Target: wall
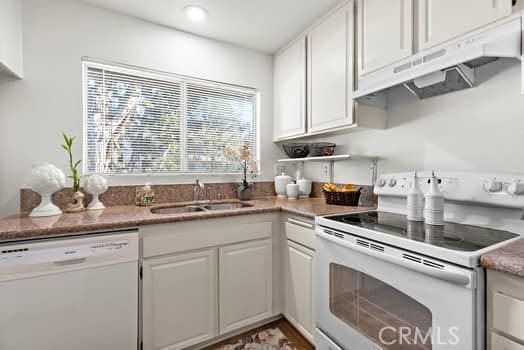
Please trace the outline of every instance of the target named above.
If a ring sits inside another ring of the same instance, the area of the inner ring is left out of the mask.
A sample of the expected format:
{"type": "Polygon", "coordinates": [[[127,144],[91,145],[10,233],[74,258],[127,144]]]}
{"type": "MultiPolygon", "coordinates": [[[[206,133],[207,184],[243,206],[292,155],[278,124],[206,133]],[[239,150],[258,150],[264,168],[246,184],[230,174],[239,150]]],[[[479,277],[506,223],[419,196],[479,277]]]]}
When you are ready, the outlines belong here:
{"type": "MultiPolygon", "coordinates": [[[[524,96],[520,95],[520,61],[505,59],[477,68],[478,87],[420,101],[402,88],[396,88],[389,96],[389,107],[387,111],[387,129],[350,132],[346,134],[317,139],[330,140],[340,145],[338,152],[348,152],[355,155],[375,155],[384,159],[379,162],[379,172],[409,171],[415,169],[436,169],[515,173],[524,174],[524,96]]],[[[340,182],[370,183],[370,162],[357,160],[335,164],[335,181],[340,182]]],[[[306,166],[306,175],[317,181],[327,181],[328,177],[323,174],[321,164],[315,163],[306,166]]]]}
{"type": "Polygon", "coordinates": [[[2,0],[0,3],[0,73],[2,73],[2,66],[7,67],[7,69],[18,76],[22,76],[23,71],[22,66],[22,5],[20,0],[2,0]]]}
{"type": "MultiPolygon", "coordinates": [[[[69,134],[78,136],[76,157],[81,157],[82,115],[82,90],[81,57],[86,56],[219,81],[258,88],[260,92],[262,174],[260,180],[272,180],[276,146],[271,143],[272,129],[272,57],[267,55],[177,31],[73,1],[61,0],[28,0],[23,2],[24,65],[25,79],[21,81],[0,81],[0,217],[16,212],[18,207],[18,189],[27,185],[27,175],[35,161],[48,161],[67,170],[66,156],[59,146],[62,141],[60,134],[62,130],[69,134]]],[[[161,177],[110,177],[110,184],[141,184],[147,181],[154,183],[181,183],[194,181],[194,177],[178,176],[161,177]]],[[[236,181],[239,177],[200,177],[204,181],[236,181]]]]}

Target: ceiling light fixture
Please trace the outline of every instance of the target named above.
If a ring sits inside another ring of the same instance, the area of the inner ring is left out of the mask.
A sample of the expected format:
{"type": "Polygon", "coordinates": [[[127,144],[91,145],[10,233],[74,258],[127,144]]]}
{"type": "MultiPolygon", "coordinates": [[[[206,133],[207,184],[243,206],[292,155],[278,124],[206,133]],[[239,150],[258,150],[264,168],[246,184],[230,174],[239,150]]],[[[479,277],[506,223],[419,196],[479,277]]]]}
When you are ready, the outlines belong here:
{"type": "Polygon", "coordinates": [[[195,22],[200,22],[206,19],[208,15],[208,14],[207,10],[200,6],[196,5],[189,5],[185,7],[184,8],[184,12],[187,17],[191,20],[195,22]]]}

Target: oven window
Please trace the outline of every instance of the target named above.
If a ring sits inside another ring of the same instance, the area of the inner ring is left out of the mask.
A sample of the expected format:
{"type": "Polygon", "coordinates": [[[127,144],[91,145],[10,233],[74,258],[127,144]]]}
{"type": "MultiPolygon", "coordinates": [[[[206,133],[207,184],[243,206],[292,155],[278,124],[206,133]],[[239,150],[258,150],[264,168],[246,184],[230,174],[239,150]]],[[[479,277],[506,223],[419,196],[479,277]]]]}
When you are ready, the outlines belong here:
{"type": "Polygon", "coordinates": [[[368,275],[348,267],[331,263],[330,268],[330,309],[331,313],[360,333],[366,336],[385,350],[399,350],[403,349],[432,350],[431,339],[432,315],[429,309],[404,293],[368,275]]]}

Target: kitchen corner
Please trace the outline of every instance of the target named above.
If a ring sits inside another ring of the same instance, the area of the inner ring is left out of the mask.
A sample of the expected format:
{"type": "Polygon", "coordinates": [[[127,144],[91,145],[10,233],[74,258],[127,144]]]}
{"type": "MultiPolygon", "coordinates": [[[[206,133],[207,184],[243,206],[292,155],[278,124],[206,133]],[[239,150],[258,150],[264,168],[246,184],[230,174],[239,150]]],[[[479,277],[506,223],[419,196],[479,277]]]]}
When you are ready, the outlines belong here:
{"type": "Polygon", "coordinates": [[[524,0],[307,0],[223,1],[201,0],[0,0],[0,301],[0,350],[483,350],[524,350],[524,169],[522,139],[524,127],[524,0]]]}

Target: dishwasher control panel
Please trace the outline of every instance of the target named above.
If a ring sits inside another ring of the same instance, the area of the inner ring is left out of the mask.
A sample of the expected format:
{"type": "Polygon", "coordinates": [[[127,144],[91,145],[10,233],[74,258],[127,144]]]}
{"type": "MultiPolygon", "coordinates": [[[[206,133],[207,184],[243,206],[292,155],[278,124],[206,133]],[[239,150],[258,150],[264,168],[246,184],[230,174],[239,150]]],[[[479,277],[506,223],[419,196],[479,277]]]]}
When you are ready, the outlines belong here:
{"type": "Polygon", "coordinates": [[[97,255],[101,255],[128,249],[130,244],[129,240],[125,239],[117,240],[105,241],[81,244],[74,244],[74,241],[69,241],[69,245],[65,245],[53,246],[53,243],[30,243],[4,246],[0,246],[0,265],[21,264],[34,264],[65,261],[77,259],[83,259],[97,255]]]}

